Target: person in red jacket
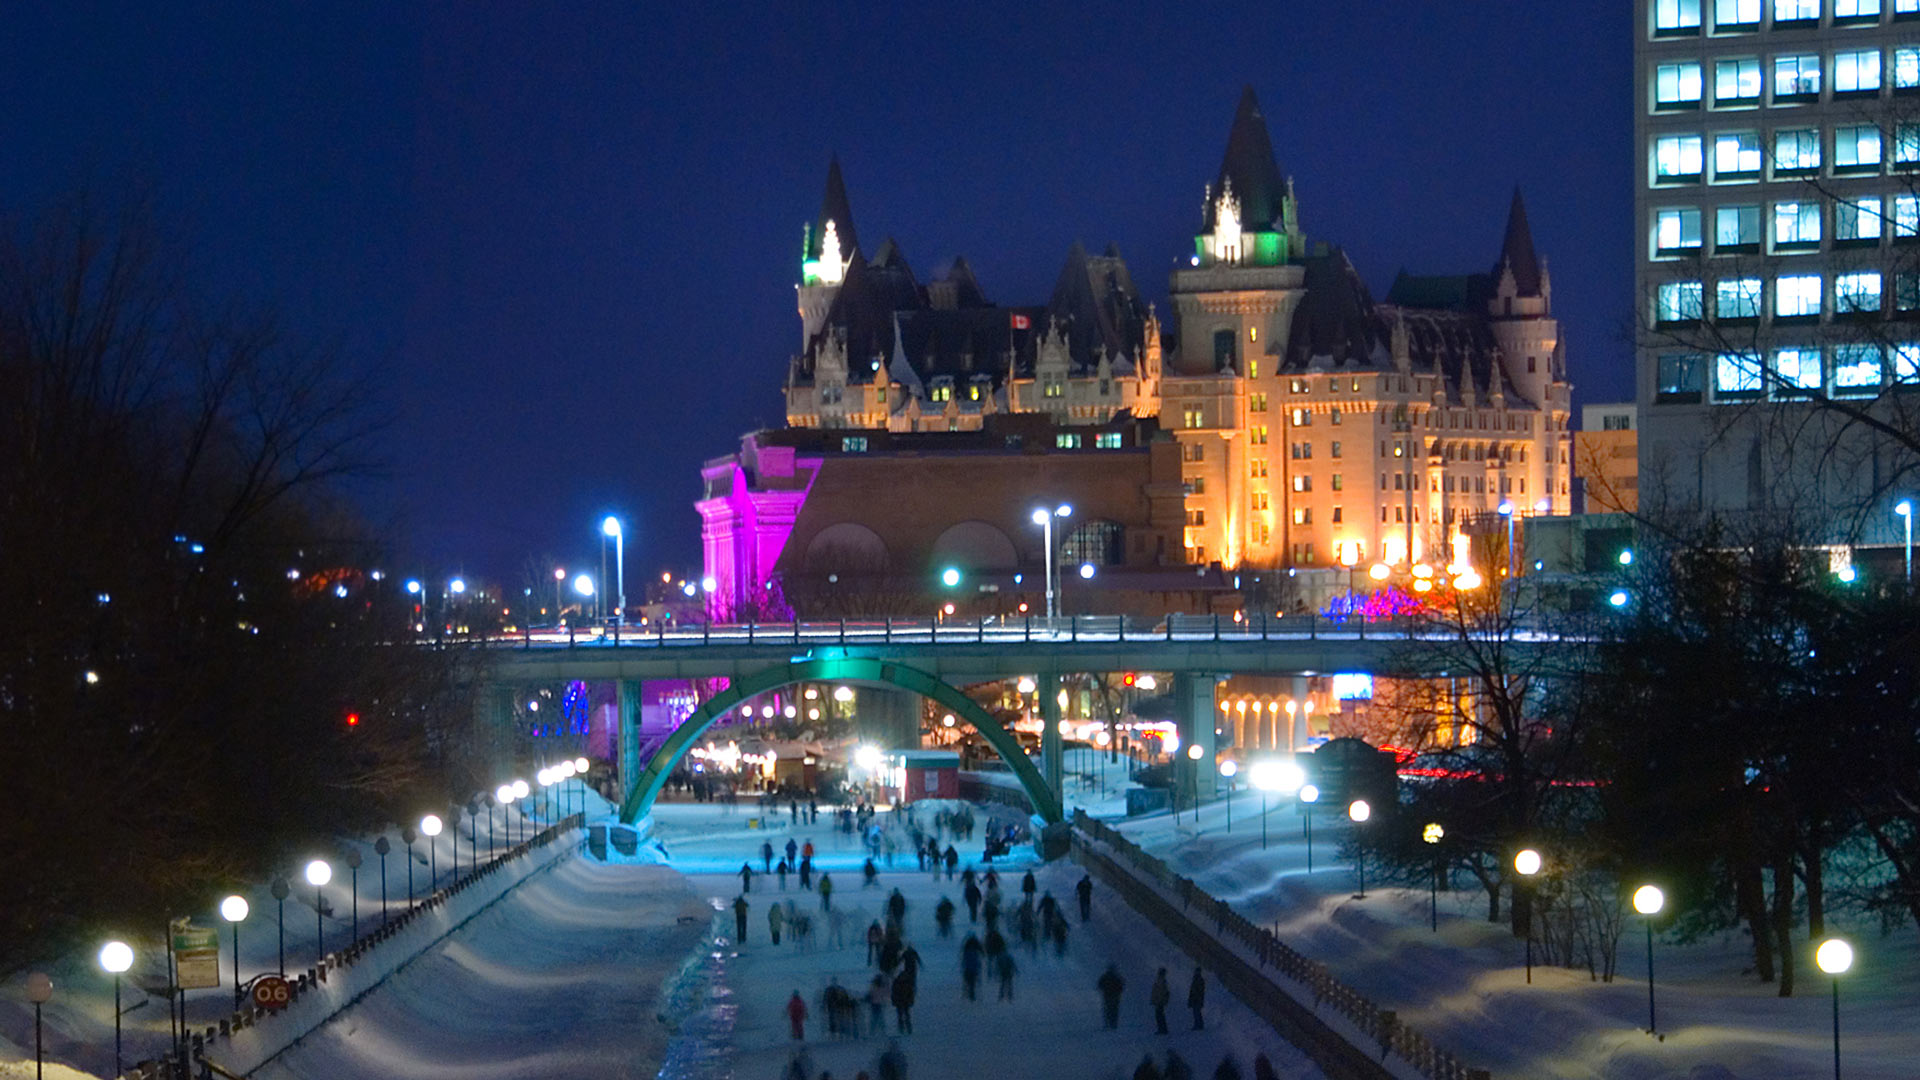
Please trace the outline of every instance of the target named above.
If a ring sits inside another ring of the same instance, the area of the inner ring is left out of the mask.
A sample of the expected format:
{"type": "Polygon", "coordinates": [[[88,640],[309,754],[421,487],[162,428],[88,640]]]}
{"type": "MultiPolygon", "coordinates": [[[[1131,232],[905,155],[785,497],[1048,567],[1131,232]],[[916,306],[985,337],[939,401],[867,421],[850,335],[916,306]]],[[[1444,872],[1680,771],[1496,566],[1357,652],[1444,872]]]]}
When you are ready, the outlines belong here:
{"type": "Polygon", "coordinates": [[[804,1023],[808,1014],[807,1006],[799,991],[796,988],[787,1004],[786,1010],[791,1026],[791,1037],[795,1040],[800,1040],[804,1038],[804,1023]]]}

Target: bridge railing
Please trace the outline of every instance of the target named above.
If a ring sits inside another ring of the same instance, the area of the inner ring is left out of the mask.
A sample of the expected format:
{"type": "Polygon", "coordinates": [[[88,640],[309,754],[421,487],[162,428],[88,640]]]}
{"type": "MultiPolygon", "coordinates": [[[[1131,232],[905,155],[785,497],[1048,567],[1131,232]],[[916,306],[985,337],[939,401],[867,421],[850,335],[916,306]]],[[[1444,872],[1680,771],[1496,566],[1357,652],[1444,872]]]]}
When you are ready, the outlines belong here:
{"type": "MultiPolygon", "coordinates": [[[[756,645],[780,646],[839,645],[1066,643],[1122,642],[1447,640],[1457,636],[1454,629],[1415,620],[1332,619],[1311,613],[1287,616],[1243,616],[1208,614],[1175,614],[1159,618],[1089,615],[1057,617],[1009,616],[922,619],[878,618],[756,623],[670,625],[665,620],[651,624],[557,629],[527,629],[490,640],[495,647],[572,648],[756,645]]],[[[1521,627],[1505,635],[1515,639],[1558,639],[1558,635],[1546,628],[1521,627]]]]}

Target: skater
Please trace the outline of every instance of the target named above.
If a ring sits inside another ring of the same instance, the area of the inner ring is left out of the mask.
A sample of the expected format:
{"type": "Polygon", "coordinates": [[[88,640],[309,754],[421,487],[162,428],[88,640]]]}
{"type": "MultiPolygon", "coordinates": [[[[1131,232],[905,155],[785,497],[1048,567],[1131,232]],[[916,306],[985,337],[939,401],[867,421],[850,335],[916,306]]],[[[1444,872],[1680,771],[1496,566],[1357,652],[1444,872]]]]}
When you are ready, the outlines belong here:
{"type": "Polygon", "coordinates": [[[749,906],[743,895],[737,897],[732,905],[736,924],[736,944],[745,944],[747,935],[747,919],[749,906]]]}
{"type": "Polygon", "coordinates": [[[963,989],[965,998],[970,1001],[977,1001],[977,990],[984,963],[982,947],[977,937],[970,933],[963,943],[961,968],[963,979],[963,989]]]}
{"type": "Polygon", "coordinates": [[[823,873],[820,879],[818,891],[820,896],[823,911],[831,911],[831,896],[833,889],[830,874],[823,873]]]}
{"type": "Polygon", "coordinates": [[[739,872],[742,882],[742,894],[751,892],[751,880],[753,872],[749,863],[743,863],[739,872]]]}
{"type": "Polygon", "coordinates": [[[768,912],[768,919],[770,939],[773,945],[779,945],[785,920],[782,908],[777,903],[770,905],[768,912]]]}
{"type": "Polygon", "coordinates": [[[804,890],[812,890],[812,880],[813,868],[810,855],[803,855],[799,864],[799,885],[804,890]]]}
{"type": "Polygon", "coordinates": [[[890,989],[886,975],[877,973],[871,982],[866,996],[869,1007],[869,1035],[877,1035],[884,1034],[883,1009],[890,999],[890,989]]]}
{"type": "Polygon", "coordinates": [[[1034,907],[1030,899],[1016,909],[1015,924],[1020,942],[1027,947],[1030,955],[1037,955],[1038,941],[1038,928],[1034,907]]]}
{"type": "Polygon", "coordinates": [[[1010,952],[1003,950],[996,959],[995,965],[999,983],[998,1000],[1014,1001],[1013,986],[1014,977],[1017,971],[1017,966],[1010,952]]]}
{"type": "Polygon", "coordinates": [[[1160,967],[1150,991],[1150,1003],[1153,1008],[1157,1034],[1168,1034],[1166,1011],[1171,999],[1170,987],[1166,967],[1160,967]]]}
{"type": "Polygon", "coordinates": [[[1050,927],[1058,912],[1058,904],[1049,892],[1043,894],[1038,903],[1037,908],[1043,930],[1050,927]]]}
{"type": "Polygon", "coordinates": [[[944,855],[944,860],[947,880],[953,880],[958,861],[958,854],[956,848],[950,844],[946,849],[944,855]]]}
{"type": "Polygon", "coordinates": [[[1114,963],[1110,963],[1097,982],[1097,988],[1100,993],[1104,1025],[1107,1030],[1117,1030],[1121,996],[1126,982],[1114,963]]]}
{"type": "Polygon", "coordinates": [[[798,989],[795,989],[786,1006],[786,1012],[790,1022],[792,1040],[802,1040],[804,1036],[804,1023],[808,1014],[807,1007],[798,989]]]}
{"type": "Polygon", "coordinates": [[[1056,914],[1050,928],[1050,934],[1055,946],[1056,958],[1064,958],[1067,946],[1068,924],[1064,916],[1056,914]]]}
{"type": "Polygon", "coordinates": [[[1201,969],[1196,966],[1190,985],[1186,1003],[1193,1013],[1193,1031],[1204,1030],[1205,984],[1201,969]]]}
{"type": "Polygon", "coordinates": [[[789,862],[783,858],[777,865],[776,871],[778,878],[778,882],[780,891],[785,891],[787,875],[792,871],[789,862]]]}
{"type": "Polygon", "coordinates": [[[903,925],[907,905],[903,895],[897,887],[892,892],[887,902],[887,912],[889,920],[897,925],[903,925]]]}
{"type": "Polygon", "coordinates": [[[784,849],[787,861],[791,865],[795,864],[798,851],[797,843],[791,837],[785,844],[784,849]]]}
{"type": "Polygon", "coordinates": [[[890,991],[891,1001],[895,1009],[896,1019],[896,1034],[912,1034],[911,1012],[916,996],[916,977],[910,972],[903,971],[901,975],[893,980],[890,991]]]}
{"type": "Polygon", "coordinates": [[[774,849],[769,841],[763,841],[760,850],[763,861],[763,873],[770,872],[772,868],[772,862],[774,854],[774,849]]]}
{"type": "Polygon", "coordinates": [[[1032,902],[1037,889],[1037,880],[1030,869],[1023,875],[1021,886],[1022,891],[1027,902],[1032,902]]]}
{"type": "Polygon", "coordinates": [[[963,890],[963,898],[968,908],[970,924],[977,924],[979,920],[979,914],[982,898],[982,893],[975,881],[967,880],[963,890]]]}
{"type": "Polygon", "coordinates": [[[863,864],[863,888],[877,887],[877,868],[872,858],[868,857],[863,864]]]}
{"type": "Polygon", "coordinates": [[[950,937],[955,906],[949,897],[943,896],[935,909],[936,922],[939,937],[950,937]]]}
{"type": "Polygon", "coordinates": [[[905,1056],[895,1041],[890,1041],[888,1048],[879,1058],[876,1068],[879,1080],[906,1080],[907,1076],[905,1056]]]}
{"type": "Polygon", "coordinates": [[[1091,910],[1092,883],[1088,875],[1084,874],[1075,887],[1078,902],[1081,921],[1084,923],[1090,920],[1091,910]]]}
{"type": "Polygon", "coordinates": [[[870,924],[866,934],[867,952],[866,963],[870,965],[876,962],[884,940],[884,936],[880,922],[876,920],[870,924]]]}

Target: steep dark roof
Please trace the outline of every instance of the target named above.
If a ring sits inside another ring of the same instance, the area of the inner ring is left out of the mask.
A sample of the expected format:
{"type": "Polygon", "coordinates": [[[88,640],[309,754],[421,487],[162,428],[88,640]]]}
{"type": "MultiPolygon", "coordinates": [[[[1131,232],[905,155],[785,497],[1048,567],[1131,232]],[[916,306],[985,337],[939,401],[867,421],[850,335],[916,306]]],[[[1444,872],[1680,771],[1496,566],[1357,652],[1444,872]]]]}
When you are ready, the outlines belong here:
{"type": "Polygon", "coordinates": [[[984,295],[970,266],[963,256],[956,256],[952,264],[940,279],[951,284],[955,291],[957,306],[961,308],[986,307],[991,305],[984,295]]]}
{"type": "Polygon", "coordinates": [[[837,154],[830,161],[820,212],[809,236],[806,258],[818,259],[827,221],[834,221],[843,259],[849,257],[860,249],[837,154]]]}
{"type": "Polygon", "coordinates": [[[1342,249],[1334,246],[1328,253],[1307,258],[1304,267],[1305,294],[1293,312],[1285,364],[1289,370],[1305,368],[1316,359],[1324,359],[1335,369],[1372,366],[1383,340],[1376,325],[1375,308],[1367,287],[1342,249]]]}
{"type": "Polygon", "coordinates": [[[891,311],[908,310],[925,306],[924,293],[894,238],[889,236],[866,266],[875,287],[884,291],[891,311]]]}
{"type": "Polygon", "coordinates": [[[1118,362],[1124,354],[1131,362],[1140,359],[1148,311],[1115,247],[1109,247],[1107,255],[1091,256],[1077,240],[1070,250],[1047,306],[1048,316],[1057,321],[1069,334],[1069,353],[1075,369],[1090,369],[1096,365],[1098,350],[1103,346],[1110,361],[1118,362]]]}
{"type": "Polygon", "coordinates": [[[1520,190],[1515,186],[1500,257],[1493,269],[1494,281],[1498,281],[1503,269],[1510,268],[1513,272],[1519,296],[1539,296],[1542,290],[1541,272],[1520,190]]]}
{"type": "Polygon", "coordinates": [[[1220,171],[1210,190],[1203,228],[1208,232],[1214,228],[1216,213],[1214,200],[1228,183],[1239,202],[1241,226],[1247,230],[1267,231],[1279,229],[1286,189],[1283,176],[1276,162],[1266,123],[1252,86],[1244,88],[1230,132],[1220,171]]]}
{"type": "Polygon", "coordinates": [[[1486,275],[1412,275],[1403,269],[1397,275],[1384,302],[1405,307],[1446,309],[1467,312],[1483,312],[1492,295],[1493,281],[1486,275]]]}

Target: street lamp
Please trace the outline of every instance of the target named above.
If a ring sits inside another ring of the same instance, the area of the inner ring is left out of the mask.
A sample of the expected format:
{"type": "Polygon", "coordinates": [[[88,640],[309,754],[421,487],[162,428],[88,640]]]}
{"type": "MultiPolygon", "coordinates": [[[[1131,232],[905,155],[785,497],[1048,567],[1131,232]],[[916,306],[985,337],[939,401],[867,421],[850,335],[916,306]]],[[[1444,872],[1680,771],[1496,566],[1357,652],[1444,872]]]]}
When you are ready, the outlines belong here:
{"type": "Polygon", "coordinates": [[[1304,782],[1304,773],[1298,765],[1289,761],[1264,760],[1252,763],[1249,773],[1251,783],[1262,792],[1262,851],[1267,847],[1267,819],[1270,793],[1277,791],[1285,793],[1296,792],[1304,782]]]}
{"type": "Polygon", "coordinates": [[[116,1077],[122,1069],[121,979],[123,974],[131,967],[134,957],[133,949],[124,942],[113,940],[103,945],[98,954],[98,961],[102,969],[113,976],[114,993],[115,1045],[115,1061],[116,1077]]]}
{"type": "Polygon", "coordinates": [[[383,929],[389,922],[389,901],[386,868],[386,858],[392,849],[387,837],[383,835],[376,839],[374,846],[375,853],[380,857],[380,874],[382,899],[381,912],[383,929]]]}
{"type": "Polygon", "coordinates": [[[357,901],[358,897],[357,880],[357,871],[362,864],[363,858],[358,848],[354,847],[349,849],[343,860],[350,869],[350,878],[351,942],[358,942],[357,917],[357,901]]]}
{"type": "MultiPolygon", "coordinates": [[[[504,815],[515,797],[513,784],[501,784],[494,793],[494,802],[501,807],[504,815]]],[[[493,839],[495,832],[492,816],[491,807],[489,811],[490,861],[493,857],[493,839]]],[[[508,821],[509,827],[512,821],[509,817],[508,821]]],[[[509,829],[508,837],[510,840],[511,834],[509,829]]]]}
{"type": "Polygon", "coordinates": [[[556,567],[554,571],[555,589],[555,625],[558,626],[561,620],[564,607],[563,594],[564,585],[566,578],[566,570],[562,567],[556,567]]]}
{"type": "Polygon", "coordinates": [[[240,959],[238,940],[239,924],[246,919],[250,911],[250,906],[244,897],[237,895],[230,895],[221,901],[219,910],[222,917],[231,924],[231,941],[233,956],[233,977],[235,1004],[235,1011],[239,1010],[243,1002],[239,967],[240,959]]]}
{"type": "Polygon", "coordinates": [[[1903,519],[1905,538],[1905,575],[1907,582],[1911,585],[1913,562],[1913,506],[1911,500],[1903,499],[1894,506],[1894,512],[1903,519]]]}
{"type": "Polygon", "coordinates": [[[409,909],[411,910],[415,902],[415,893],[412,866],[413,846],[418,837],[417,831],[411,826],[403,826],[400,835],[407,849],[406,863],[407,869],[407,881],[409,909]]]}
{"type": "Polygon", "coordinates": [[[1652,918],[1664,908],[1664,893],[1656,886],[1650,884],[1639,887],[1632,896],[1632,903],[1636,912],[1643,916],[1645,922],[1649,1011],[1649,1034],[1657,1035],[1657,1027],[1655,1005],[1655,989],[1653,967],[1653,952],[1654,944],[1652,918]]]}
{"type": "Polygon", "coordinates": [[[53,985],[49,976],[41,972],[34,972],[28,976],[26,984],[29,999],[34,1006],[35,1030],[36,1080],[41,1080],[43,1064],[42,1024],[41,1020],[42,1006],[52,997],[53,985]]]}
{"type": "Polygon", "coordinates": [[[1836,938],[1830,938],[1820,944],[1815,955],[1816,965],[1832,978],[1832,1009],[1834,1041],[1834,1075],[1836,1080],[1840,1078],[1840,1054],[1839,1001],[1838,997],[1839,977],[1850,969],[1853,959],[1853,950],[1847,942],[1836,938]]]}
{"type": "Polygon", "coordinates": [[[1049,621],[1056,618],[1058,613],[1055,598],[1055,571],[1053,555],[1053,522],[1056,517],[1062,519],[1070,517],[1072,510],[1070,505],[1062,503],[1050,511],[1044,508],[1036,508],[1031,512],[1030,520],[1043,528],[1043,546],[1045,558],[1044,571],[1046,608],[1049,621]]]}
{"type": "Polygon", "coordinates": [[[1517,515],[1515,505],[1509,500],[1503,499],[1497,508],[1497,512],[1506,519],[1507,537],[1507,577],[1510,581],[1515,572],[1514,535],[1514,520],[1517,515]]]}
{"type": "Polygon", "coordinates": [[[290,894],[290,885],[284,876],[277,876],[271,884],[270,891],[277,903],[278,943],[278,973],[283,979],[286,971],[285,960],[284,902],[290,894]]]}
{"type": "Polygon", "coordinates": [[[431,896],[437,889],[437,836],[443,831],[443,821],[436,815],[429,813],[421,819],[419,830],[427,839],[429,845],[431,882],[429,891],[431,896]]]}
{"type": "Polygon", "coordinates": [[[1230,759],[1221,763],[1218,770],[1220,775],[1228,780],[1229,790],[1226,802],[1226,830],[1230,835],[1231,829],[1231,818],[1232,798],[1235,789],[1234,780],[1238,770],[1237,764],[1234,760],[1230,759]]]}
{"type": "Polygon", "coordinates": [[[1358,891],[1354,899],[1365,899],[1365,883],[1364,870],[1365,860],[1364,843],[1359,826],[1370,820],[1371,808],[1368,802],[1363,799],[1356,799],[1349,804],[1348,816],[1355,825],[1356,863],[1358,878],[1358,891]]]}
{"type": "Polygon", "coordinates": [[[1299,788],[1298,797],[1302,805],[1307,861],[1306,871],[1312,873],[1312,859],[1311,814],[1312,804],[1317,803],[1320,793],[1317,785],[1308,783],[1299,788]]]}
{"type": "Polygon", "coordinates": [[[615,612],[616,620],[624,623],[624,531],[621,523],[617,517],[610,515],[603,520],[601,527],[604,536],[612,537],[616,544],[615,568],[616,572],[616,594],[618,603],[615,612]]]}
{"type": "MultiPolygon", "coordinates": [[[[1514,867],[1531,890],[1531,879],[1541,871],[1543,864],[1542,856],[1535,849],[1527,848],[1519,851],[1514,858],[1514,867]]],[[[1525,916],[1526,956],[1526,982],[1531,985],[1531,973],[1532,951],[1531,947],[1532,899],[1530,894],[1525,916]]]]}
{"type": "Polygon", "coordinates": [[[956,588],[962,581],[962,572],[957,567],[947,567],[942,572],[940,576],[941,583],[948,588],[956,588]]]}
{"type": "MultiPolygon", "coordinates": [[[[1440,861],[1436,853],[1430,872],[1430,909],[1431,931],[1437,934],[1437,883],[1440,867],[1440,861]]],[[[1445,833],[1444,827],[1438,823],[1429,823],[1422,828],[1422,841],[1431,846],[1437,846],[1444,837],[1445,833]]]]}
{"type": "MultiPolygon", "coordinates": [[[[516,801],[523,801],[529,798],[531,789],[528,782],[523,779],[517,779],[512,783],[513,794],[516,801]]],[[[524,844],[527,819],[527,812],[523,806],[519,816],[519,830],[518,841],[524,844]]]]}
{"type": "Polygon", "coordinates": [[[316,859],[309,861],[304,870],[305,880],[314,888],[315,894],[317,958],[317,965],[323,961],[325,954],[321,888],[330,882],[332,875],[332,867],[325,860],[316,859]]]}

